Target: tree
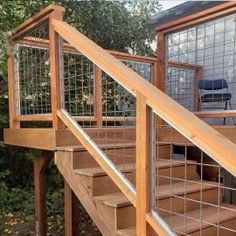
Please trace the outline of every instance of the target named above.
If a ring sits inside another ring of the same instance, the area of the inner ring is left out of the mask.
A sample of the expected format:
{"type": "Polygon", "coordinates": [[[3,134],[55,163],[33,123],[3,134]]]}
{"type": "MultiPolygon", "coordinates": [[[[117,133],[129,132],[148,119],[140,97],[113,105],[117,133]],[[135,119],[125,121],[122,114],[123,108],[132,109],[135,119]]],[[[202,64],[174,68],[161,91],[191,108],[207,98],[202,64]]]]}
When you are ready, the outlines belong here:
{"type": "MultiPolygon", "coordinates": [[[[101,0],[85,1],[51,0],[12,0],[0,2],[0,95],[0,128],[7,127],[8,123],[7,93],[1,95],[1,91],[6,93],[7,71],[7,54],[6,45],[9,32],[25,20],[46,6],[51,3],[55,3],[65,7],[66,11],[65,20],[98,44],[106,49],[108,49],[145,55],[155,55],[149,44],[155,39],[154,33],[147,25],[150,17],[158,12],[160,7],[157,1],[140,0],[136,1],[107,1],[101,0]]],[[[10,188],[25,187],[25,191],[29,191],[32,187],[32,183],[24,183],[32,181],[32,170],[31,172],[32,162],[31,157],[33,154],[27,150],[6,148],[3,144],[0,148],[0,193],[2,184],[4,192],[10,185],[10,188]],[[21,174],[15,175],[11,174],[13,171],[21,174]],[[25,167],[24,169],[20,163],[24,163],[25,167]],[[4,159],[5,156],[9,157],[4,159]]],[[[6,201],[11,198],[6,196],[6,201]]],[[[5,201],[3,205],[9,205],[5,201]]],[[[55,188],[52,183],[51,187],[55,188]]]]}
{"type": "Polygon", "coordinates": [[[158,12],[160,8],[160,6],[157,1],[142,0],[134,1],[106,1],[102,0],[84,1],[50,0],[16,0],[14,1],[2,1],[0,4],[0,16],[1,20],[0,25],[0,76],[6,78],[6,44],[8,33],[22,22],[49,4],[52,3],[58,4],[66,8],[65,20],[76,27],[80,31],[101,46],[107,49],[122,51],[130,51],[135,54],[150,55],[155,55],[149,44],[155,39],[154,31],[148,27],[148,21],[150,17],[158,12]]]}

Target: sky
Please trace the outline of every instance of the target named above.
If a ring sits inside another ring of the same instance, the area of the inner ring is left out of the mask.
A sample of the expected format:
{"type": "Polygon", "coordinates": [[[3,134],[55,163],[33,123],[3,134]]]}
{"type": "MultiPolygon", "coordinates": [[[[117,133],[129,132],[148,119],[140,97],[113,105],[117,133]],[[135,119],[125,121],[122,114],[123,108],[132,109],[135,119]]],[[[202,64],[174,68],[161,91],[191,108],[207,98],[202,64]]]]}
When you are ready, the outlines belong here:
{"type": "Polygon", "coordinates": [[[160,0],[159,3],[163,6],[163,10],[164,10],[168,9],[172,7],[180,4],[187,1],[188,0],[174,0],[176,1],[172,0],[160,0]]]}

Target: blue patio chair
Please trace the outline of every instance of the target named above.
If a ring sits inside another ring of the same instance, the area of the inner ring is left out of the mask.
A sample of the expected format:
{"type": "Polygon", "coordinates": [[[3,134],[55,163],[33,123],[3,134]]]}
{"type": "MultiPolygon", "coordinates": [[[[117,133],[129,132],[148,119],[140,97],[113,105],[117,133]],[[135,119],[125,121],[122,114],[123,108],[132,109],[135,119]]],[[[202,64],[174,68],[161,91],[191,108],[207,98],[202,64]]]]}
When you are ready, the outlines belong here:
{"type": "MultiPolygon", "coordinates": [[[[224,107],[224,110],[227,110],[229,105],[229,108],[232,110],[231,100],[232,94],[228,92],[228,84],[226,80],[224,79],[218,79],[216,80],[199,80],[198,84],[198,88],[200,92],[200,106],[205,103],[211,103],[218,104],[217,109],[219,106],[219,105],[223,103],[224,107]],[[201,93],[201,91],[204,91],[204,93],[201,93]]],[[[223,119],[223,124],[225,125],[226,118],[223,119]]],[[[216,108],[216,106],[210,106],[212,107],[207,107],[210,108],[216,108]]]]}

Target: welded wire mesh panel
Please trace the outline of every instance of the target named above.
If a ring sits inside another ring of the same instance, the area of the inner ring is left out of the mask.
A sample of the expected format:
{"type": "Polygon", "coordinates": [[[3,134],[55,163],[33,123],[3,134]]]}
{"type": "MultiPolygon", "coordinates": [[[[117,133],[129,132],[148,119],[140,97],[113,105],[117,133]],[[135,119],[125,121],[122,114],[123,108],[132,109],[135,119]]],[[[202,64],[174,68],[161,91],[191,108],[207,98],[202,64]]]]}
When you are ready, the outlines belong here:
{"type": "Polygon", "coordinates": [[[178,235],[236,235],[236,201],[235,197],[236,191],[236,179],[205,153],[198,148],[173,128],[161,120],[158,116],[153,114],[154,118],[152,130],[152,196],[152,208],[155,214],[160,215],[173,231],[178,235]]]}
{"type": "Polygon", "coordinates": [[[149,63],[135,61],[129,60],[121,60],[123,63],[136,72],[146,80],[150,82],[152,82],[152,68],[153,64],[149,63]]]}
{"type": "Polygon", "coordinates": [[[20,115],[29,115],[46,114],[51,113],[51,97],[50,80],[50,76],[49,69],[50,71],[49,50],[45,45],[45,41],[48,40],[48,23],[36,29],[15,43],[16,44],[15,59],[15,91],[17,114],[20,115]]]}
{"type": "Polygon", "coordinates": [[[106,74],[104,72],[103,77],[102,83],[103,97],[103,117],[104,117],[106,121],[108,121],[108,117],[119,117],[121,118],[120,122],[125,121],[132,117],[135,118],[136,111],[135,98],[135,97],[128,92],[128,91],[106,74]]]}
{"type": "Polygon", "coordinates": [[[195,94],[196,90],[196,81],[195,70],[180,68],[172,67],[168,67],[167,82],[167,94],[186,108],[191,111],[195,111],[196,109],[196,98],[195,94]]]}
{"type": "MultiPolygon", "coordinates": [[[[213,107],[220,107],[217,109],[224,110],[227,102],[227,109],[231,110],[236,108],[236,98],[235,94],[236,82],[235,70],[236,66],[236,39],[235,35],[236,31],[236,14],[233,14],[214,20],[177,32],[169,34],[166,39],[167,43],[167,50],[166,61],[174,61],[195,64],[201,65],[203,68],[203,80],[217,80],[224,79],[226,82],[228,87],[226,91],[216,89],[206,92],[212,97],[210,100],[204,98],[200,101],[202,106],[199,108],[202,110],[213,107]],[[216,92],[219,95],[211,95],[216,92]],[[220,94],[226,94],[221,96],[220,94]]],[[[167,80],[167,87],[171,87],[171,82],[176,83],[171,80],[167,80]]]]}
{"type": "Polygon", "coordinates": [[[73,116],[87,117],[92,118],[94,115],[94,67],[93,63],[86,58],[86,57],[79,53],[74,50],[70,51],[65,50],[64,53],[64,101],[65,107],[69,113],[73,116]]]}
{"type": "MultiPolygon", "coordinates": [[[[61,82],[63,102],[63,106],[78,123],[88,135],[90,140],[96,144],[103,152],[109,160],[112,165],[117,169],[131,186],[134,186],[135,174],[135,152],[136,148],[135,143],[135,100],[134,96],[112,78],[99,68],[95,64],[65,41],[63,41],[63,76],[61,76],[61,82]]],[[[98,165],[95,161],[94,168],[98,165]]],[[[114,185],[110,192],[114,191],[114,185]]],[[[93,158],[91,155],[87,158],[93,158]]],[[[92,167],[90,171],[94,171],[92,167]]]]}
{"type": "MultiPolygon", "coordinates": [[[[135,118],[136,114],[136,106],[135,97],[132,95],[124,88],[113,79],[104,73],[102,82],[103,98],[103,115],[106,119],[111,116],[112,117],[116,116],[117,117],[123,117],[122,125],[132,125],[132,119],[130,118],[135,118]]],[[[146,80],[150,82],[152,81],[152,63],[147,63],[135,61],[121,60],[124,64],[134,71],[140,75],[146,80]]]]}

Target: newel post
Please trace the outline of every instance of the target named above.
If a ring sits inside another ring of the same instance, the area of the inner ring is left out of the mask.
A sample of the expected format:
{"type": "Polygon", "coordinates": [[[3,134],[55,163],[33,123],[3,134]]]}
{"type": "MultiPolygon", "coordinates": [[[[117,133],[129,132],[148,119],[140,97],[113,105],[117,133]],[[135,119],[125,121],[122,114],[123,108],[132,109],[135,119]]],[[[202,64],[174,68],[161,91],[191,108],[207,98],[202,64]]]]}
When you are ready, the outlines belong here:
{"type": "Polygon", "coordinates": [[[147,106],[146,102],[146,98],[141,94],[137,94],[136,107],[136,198],[136,231],[138,236],[143,236],[148,235],[148,227],[146,219],[146,216],[150,211],[151,200],[150,195],[150,178],[151,180],[150,173],[150,142],[151,120],[151,109],[147,106]]]}
{"type": "Polygon", "coordinates": [[[49,39],[50,61],[50,66],[51,88],[51,100],[52,114],[53,128],[55,129],[59,129],[64,128],[64,125],[57,115],[57,110],[61,109],[62,107],[64,95],[62,93],[62,86],[61,79],[63,75],[63,43],[58,34],[54,29],[54,27],[52,23],[53,20],[63,20],[64,12],[64,11],[55,10],[50,14],[49,21],[49,39]]]}

